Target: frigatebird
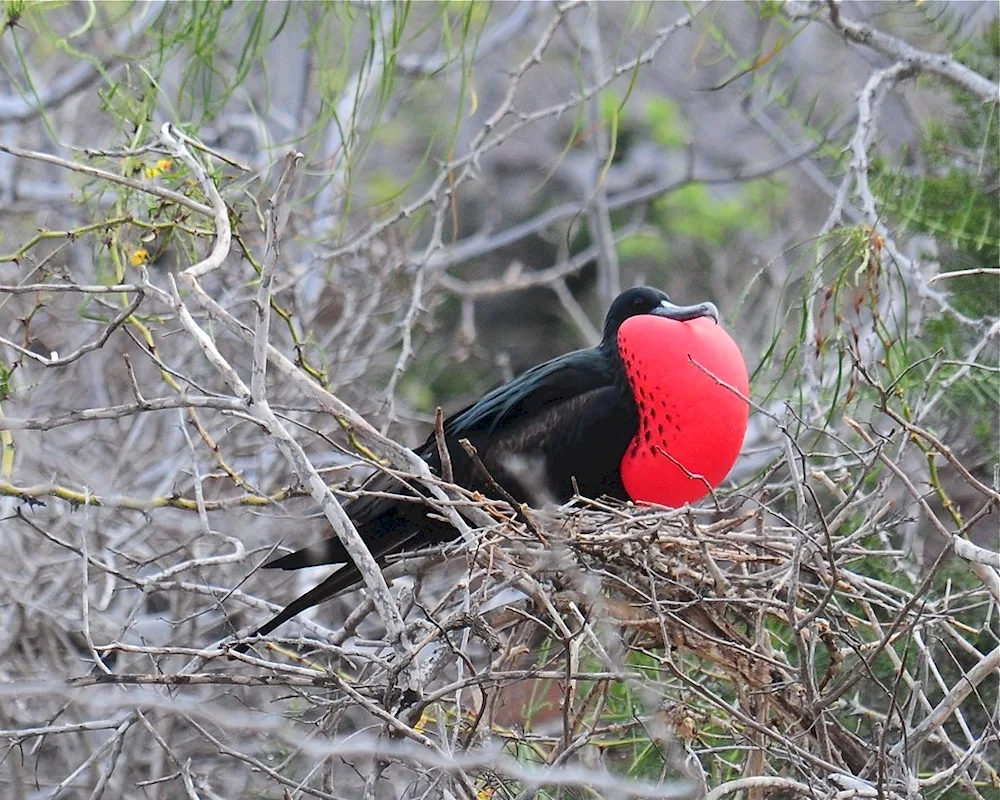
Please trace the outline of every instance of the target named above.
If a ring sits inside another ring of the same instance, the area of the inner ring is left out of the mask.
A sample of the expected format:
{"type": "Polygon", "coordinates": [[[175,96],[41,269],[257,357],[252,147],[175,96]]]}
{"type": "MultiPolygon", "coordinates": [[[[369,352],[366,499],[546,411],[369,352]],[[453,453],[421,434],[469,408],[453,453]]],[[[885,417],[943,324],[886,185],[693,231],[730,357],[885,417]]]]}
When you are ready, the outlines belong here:
{"type": "MultiPolygon", "coordinates": [[[[718,323],[718,311],[710,301],[688,306],[675,305],[665,293],[647,286],[624,290],[613,302],[606,316],[602,340],[596,347],[574,351],[534,367],[444,421],[443,431],[456,484],[489,496],[495,494],[481,470],[458,442],[467,438],[491,477],[520,503],[543,498],[564,504],[578,492],[585,497],[663,502],[656,497],[630,497],[623,479],[623,463],[631,457],[645,478],[649,470],[639,459],[639,435],[649,444],[654,424],[665,437],[663,422],[656,423],[650,376],[636,365],[634,341],[628,350],[620,347],[620,332],[625,321],[643,314],[679,323],[708,318],[718,323]]],[[[379,564],[390,554],[451,541],[457,536],[455,529],[443,520],[428,516],[428,507],[410,486],[384,473],[375,473],[363,487],[373,492],[414,495],[414,502],[364,494],[344,507],[379,564]]],[[[328,564],[345,564],[315,588],[303,594],[252,634],[265,635],[287,620],[359,582],[361,576],[337,537],[333,537],[267,562],[263,568],[290,570],[328,564]]],[[[441,474],[441,458],[434,433],[415,451],[437,476],[441,474]]],[[[722,481],[735,459],[735,452],[717,480],[722,481]]],[[[655,359],[662,346],[655,344],[647,355],[655,359]]],[[[657,454],[647,447],[645,457],[657,454]]],[[[740,430],[736,453],[743,438],[740,430]]]]}

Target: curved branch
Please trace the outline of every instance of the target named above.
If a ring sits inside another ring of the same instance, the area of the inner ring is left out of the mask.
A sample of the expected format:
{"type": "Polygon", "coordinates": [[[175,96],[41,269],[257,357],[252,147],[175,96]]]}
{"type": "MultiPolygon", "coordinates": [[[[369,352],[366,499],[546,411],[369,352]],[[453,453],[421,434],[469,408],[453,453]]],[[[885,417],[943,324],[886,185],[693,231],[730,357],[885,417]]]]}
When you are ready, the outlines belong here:
{"type": "Polygon", "coordinates": [[[979,98],[982,103],[998,103],[999,86],[947,54],[933,53],[916,48],[901,39],[862,23],[845,18],[840,12],[840,2],[830,2],[830,24],[848,40],[871,48],[921,72],[934,74],[955,84],[979,98]]]}

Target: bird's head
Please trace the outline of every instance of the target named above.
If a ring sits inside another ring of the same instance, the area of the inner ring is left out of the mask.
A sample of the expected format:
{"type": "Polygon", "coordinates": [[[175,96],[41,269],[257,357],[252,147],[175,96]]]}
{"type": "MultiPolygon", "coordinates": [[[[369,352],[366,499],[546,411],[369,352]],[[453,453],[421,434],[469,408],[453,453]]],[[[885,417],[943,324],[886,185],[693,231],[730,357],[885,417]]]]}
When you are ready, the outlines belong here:
{"type": "Polygon", "coordinates": [[[647,314],[683,322],[702,317],[709,317],[718,323],[719,314],[716,306],[710,302],[686,306],[675,305],[663,291],[650,287],[635,287],[622,292],[613,302],[606,316],[602,346],[609,347],[615,346],[619,327],[625,320],[635,316],[647,314]]]}

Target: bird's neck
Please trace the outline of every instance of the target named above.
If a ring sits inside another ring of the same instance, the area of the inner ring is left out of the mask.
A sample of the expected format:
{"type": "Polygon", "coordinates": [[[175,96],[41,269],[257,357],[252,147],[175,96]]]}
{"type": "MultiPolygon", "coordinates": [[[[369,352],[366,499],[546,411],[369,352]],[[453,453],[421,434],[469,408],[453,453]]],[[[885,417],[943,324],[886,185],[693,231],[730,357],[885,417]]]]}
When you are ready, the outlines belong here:
{"type": "Polygon", "coordinates": [[[610,339],[606,336],[597,348],[601,353],[609,366],[615,386],[631,401],[632,395],[628,374],[618,346],[616,335],[610,339]]]}

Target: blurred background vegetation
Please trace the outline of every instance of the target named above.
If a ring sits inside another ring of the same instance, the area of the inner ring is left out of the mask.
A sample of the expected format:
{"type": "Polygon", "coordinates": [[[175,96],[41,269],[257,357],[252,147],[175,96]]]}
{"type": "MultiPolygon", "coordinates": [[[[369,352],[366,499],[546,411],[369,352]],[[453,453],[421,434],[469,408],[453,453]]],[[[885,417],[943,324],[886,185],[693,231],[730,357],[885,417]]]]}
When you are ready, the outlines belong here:
{"type": "MultiPolygon", "coordinates": [[[[278,538],[300,545],[326,529],[274,447],[243,420],[206,410],[55,423],[60,414],[135,402],[134,385],[147,397],[228,391],[167,309],[128,291],[52,290],[50,286],[160,285],[208,254],[216,236],[199,176],[165,149],[159,135],[166,122],[186,133],[226,203],[235,238],[225,267],[204,278],[206,292],[249,325],[263,254],[265,203],[290,148],[306,156],[292,189],[272,305],[272,344],[392,439],[414,446],[428,434],[436,406],[451,413],[534,363],[597,340],[605,308],[621,288],[648,282],[681,302],[714,301],[751,367],[754,408],[745,451],[715,512],[720,520],[750,510],[806,531],[826,527],[826,512],[869,553],[851,564],[893,598],[876,614],[884,628],[849,632],[859,653],[905,617],[907,632],[866,661],[869,679],[837,707],[859,738],[886,745],[904,675],[924,675],[931,705],[1000,643],[996,596],[964,560],[937,558],[950,545],[937,529],[997,551],[996,492],[1000,467],[1000,129],[996,96],[1000,33],[993,3],[653,3],[325,2],[39,3],[3,0],[0,11],[0,393],[2,415],[39,423],[0,432],[0,508],[11,556],[0,569],[4,682],[87,675],[100,668],[94,642],[202,648],[261,617],[277,581],[254,574],[223,610],[221,587],[236,587],[278,538]],[[159,583],[138,593],[104,568],[81,573],[81,551],[159,583]],[[907,600],[916,597],[949,631],[914,632],[907,600]],[[896,54],[885,40],[949,57],[944,71],[896,54]],[[220,533],[239,538],[245,554],[209,567],[220,533]],[[163,573],[188,559],[188,584],[167,586],[163,573]],[[919,493],[919,501],[875,453],[885,453],[919,493]],[[866,42],[844,32],[855,23],[877,33],[866,42]],[[214,501],[211,533],[194,512],[214,501]],[[852,420],[879,443],[869,449],[852,420]]],[[[131,796],[172,797],[174,771],[194,795],[233,796],[357,796],[359,762],[297,749],[323,703],[299,697],[275,712],[257,688],[252,701],[236,690],[212,701],[250,716],[238,757],[180,716],[166,746],[121,768],[83,734],[7,755],[0,766],[6,796],[131,796]],[[172,763],[189,733],[204,747],[194,768],[172,763]],[[307,720],[283,740],[270,713],[307,720]]],[[[670,780],[696,777],[706,789],[749,774],[757,767],[748,729],[690,690],[638,693],[632,684],[594,681],[606,695],[585,763],[669,792],[670,780]]],[[[967,760],[943,745],[910,765],[918,777],[939,776],[920,795],[997,797],[997,680],[983,681],[951,731],[967,760]]],[[[355,456],[338,425],[275,379],[273,402],[296,424],[310,458],[339,486],[355,456]]],[[[540,696],[499,737],[516,762],[549,767],[573,749],[531,734],[550,701],[540,696]]],[[[39,715],[28,702],[0,717],[12,744],[32,741],[23,731],[59,719],[64,701],[79,725],[95,718],[94,701],[56,699],[39,715]]],[[[481,797],[530,797],[538,783],[470,768],[481,797]]],[[[168,673],[185,661],[175,652],[125,656],[114,671],[168,673]]],[[[252,352],[202,314],[198,319],[246,376],[252,352]]],[[[655,683],[665,679],[664,655],[634,649],[625,662],[655,683]]],[[[316,725],[327,742],[373,722],[349,712],[316,725]]],[[[771,619],[772,642],[798,667],[797,632],[771,619]]],[[[617,796],[580,779],[535,796],[617,796]]],[[[355,598],[319,611],[312,620],[331,624],[357,605],[355,598]]],[[[739,691],[706,671],[701,680],[737,706],[739,691]]],[[[834,603],[846,619],[865,620],[866,610],[849,599],[834,603]]],[[[423,774],[406,779],[430,797],[443,788],[423,774]]],[[[760,774],[797,775],[792,756],[760,774]]],[[[376,796],[410,796],[411,784],[398,784],[376,796]]],[[[817,675],[837,665],[811,652],[817,675]]],[[[553,642],[533,639],[539,665],[553,642]]],[[[440,732],[456,721],[427,718],[440,732]]]]}

